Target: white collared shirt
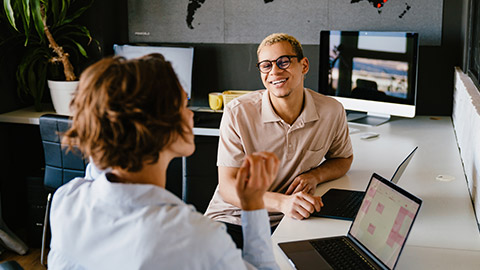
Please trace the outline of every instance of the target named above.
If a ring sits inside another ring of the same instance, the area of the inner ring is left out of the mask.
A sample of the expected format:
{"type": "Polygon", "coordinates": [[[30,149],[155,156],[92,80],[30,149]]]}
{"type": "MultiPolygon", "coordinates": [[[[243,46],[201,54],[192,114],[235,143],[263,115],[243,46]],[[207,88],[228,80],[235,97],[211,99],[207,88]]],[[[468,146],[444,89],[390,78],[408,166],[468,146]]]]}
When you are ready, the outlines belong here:
{"type": "Polygon", "coordinates": [[[153,185],[141,184],[129,184],[113,183],[107,180],[107,175],[103,172],[96,180],[89,180],[78,178],[71,181],[57,190],[53,199],[50,218],[52,231],[51,250],[48,256],[48,269],[256,269],[278,269],[273,253],[267,213],[265,209],[253,211],[245,211],[242,216],[244,243],[243,257],[227,233],[224,225],[213,221],[196,212],[193,206],[188,205],[165,189],[153,185]]]}

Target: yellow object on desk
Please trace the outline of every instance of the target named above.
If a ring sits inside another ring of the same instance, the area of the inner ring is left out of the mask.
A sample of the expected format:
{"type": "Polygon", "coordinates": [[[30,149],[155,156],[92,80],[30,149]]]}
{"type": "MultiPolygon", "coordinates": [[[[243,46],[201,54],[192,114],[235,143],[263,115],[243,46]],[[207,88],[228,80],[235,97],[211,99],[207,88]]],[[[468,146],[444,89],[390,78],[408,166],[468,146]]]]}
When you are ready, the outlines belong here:
{"type": "Polygon", "coordinates": [[[253,91],[239,90],[227,90],[222,93],[224,106],[234,99],[245,94],[251,93],[253,91]]]}
{"type": "Polygon", "coordinates": [[[218,110],[222,109],[223,102],[222,93],[218,92],[212,92],[210,93],[209,94],[209,105],[212,110],[218,110]]]}

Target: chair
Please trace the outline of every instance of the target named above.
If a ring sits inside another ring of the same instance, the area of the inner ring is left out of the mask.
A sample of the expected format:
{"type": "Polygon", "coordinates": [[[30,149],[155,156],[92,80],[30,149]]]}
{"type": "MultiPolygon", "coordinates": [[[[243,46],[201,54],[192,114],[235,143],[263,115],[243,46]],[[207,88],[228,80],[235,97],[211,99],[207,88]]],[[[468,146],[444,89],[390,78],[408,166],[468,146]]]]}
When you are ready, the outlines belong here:
{"type": "Polygon", "coordinates": [[[66,151],[61,144],[61,134],[69,128],[71,121],[67,116],[51,114],[41,115],[39,121],[39,125],[42,143],[44,151],[45,161],[44,188],[49,192],[47,202],[43,227],[41,254],[41,264],[45,266],[46,248],[49,242],[49,216],[52,193],[58,188],[76,177],[84,177],[87,162],[78,151],[66,151]]]}

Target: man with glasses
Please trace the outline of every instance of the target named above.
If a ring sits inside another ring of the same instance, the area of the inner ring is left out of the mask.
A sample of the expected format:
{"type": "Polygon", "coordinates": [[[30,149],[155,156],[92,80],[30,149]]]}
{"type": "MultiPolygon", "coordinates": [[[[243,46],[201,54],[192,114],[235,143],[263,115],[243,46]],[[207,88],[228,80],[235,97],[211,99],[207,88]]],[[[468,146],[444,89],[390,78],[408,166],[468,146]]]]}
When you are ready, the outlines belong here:
{"type": "Polygon", "coordinates": [[[309,69],[309,61],[304,55],[300,43],[292,36],[285,34],[272,34],[264,39],[257,49],[258,62],[257,66],[266,90],[259,90],[235,99],[225,106],[220,128],[220,137],[217,164],[219,171],[219,184],[205,214],[215,220],[226,223],[228,232],[240,248],[243,242],[240,221],[240,202],[235,193],[235,176],[245,156],[253,152],[264,151],[274,152],[282,162],[277,177],[263,198],[269,214],[273,231],[284,215],[297,219],[307,218],[315,211],[319,211],[323,204],[320,197],[313,195],[318,184],[343,176],[349,169],[353,158],[353,154],[344,109],[339,102],[304,87],[304,78],[309,69]]]}

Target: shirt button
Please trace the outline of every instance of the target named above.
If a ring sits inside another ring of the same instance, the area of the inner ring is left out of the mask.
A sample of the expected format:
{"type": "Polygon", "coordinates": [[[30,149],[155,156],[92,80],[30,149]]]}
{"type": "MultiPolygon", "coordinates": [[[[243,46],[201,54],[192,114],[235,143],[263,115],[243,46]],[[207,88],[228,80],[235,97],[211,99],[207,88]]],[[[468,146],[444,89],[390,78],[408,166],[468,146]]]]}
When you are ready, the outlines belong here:
{"type": "Polygon", "coordinates": [[[290,149],[292,146],[290,143],[289,145],[290,149]]]}

